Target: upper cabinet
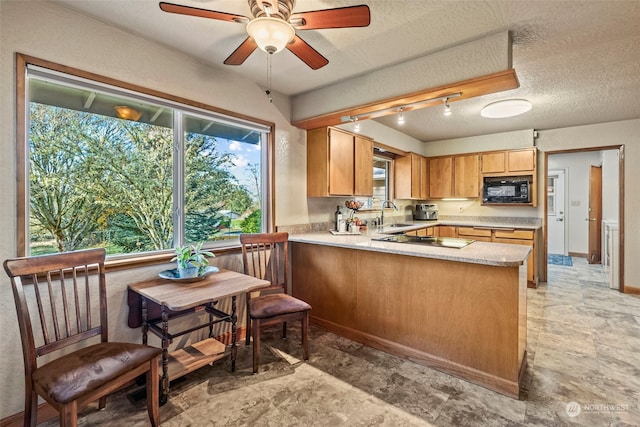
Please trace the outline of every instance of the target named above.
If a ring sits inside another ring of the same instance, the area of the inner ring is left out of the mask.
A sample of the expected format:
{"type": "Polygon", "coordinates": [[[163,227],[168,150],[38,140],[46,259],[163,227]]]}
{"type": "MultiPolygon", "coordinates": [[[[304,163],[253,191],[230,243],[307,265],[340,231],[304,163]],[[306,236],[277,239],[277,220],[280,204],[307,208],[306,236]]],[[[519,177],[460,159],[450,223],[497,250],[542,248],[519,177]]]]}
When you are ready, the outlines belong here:
{"type": "Polygon", "coordinates": [[[502,174],[509,175],[526,175],[535,174],[536,166],[536,147],[532,147],[524,149],[481,153],[481,170],[482,174],[498,175],[502,174]]]}
{"type": "Polygon", "coordinates": [[[477,154],[466,154],[453,156],[435,157],[429,159],[429,198],[433,199],[446,198],[479,198],[479,159],[477,154]]]}
{"type": "Polygon", "coordinates": [[[395,198],[400,199],[415,199],[424,200],[428,198],[429,185],[428,182],[429,177],[428,170],[428,159],[415,153],[410,153],[406,156],[402,156],[395,159],[395,198]]]}
{"type": "Polygon", "coordinates": [[[371,172],[373,165],[373,140],[332,127],[325,127],[307,131],[307,197],[343,196],[371,196],[373,192],[373,178],[371,172]]]}

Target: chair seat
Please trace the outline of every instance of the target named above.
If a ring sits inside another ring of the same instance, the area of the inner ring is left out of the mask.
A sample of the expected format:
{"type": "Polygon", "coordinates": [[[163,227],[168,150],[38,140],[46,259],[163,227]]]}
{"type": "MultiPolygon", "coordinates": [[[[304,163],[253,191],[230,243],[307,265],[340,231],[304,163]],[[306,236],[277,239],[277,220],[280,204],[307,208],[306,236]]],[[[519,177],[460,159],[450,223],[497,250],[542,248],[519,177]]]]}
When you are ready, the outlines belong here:
{"type": "Polygon", "coordinates": [[[104,384],[128,372],[132,369],[156,357],[161,353],[160,349],[140,344],[130,343],[107,343],[97,344],[81,349],[52,361],[38,368],[33,374],[33,381],[53,400],[59,403],[67,403],[76,399],[89,391],[95,390],[104,384]]]}
{"type": "Polygon", "coordinates": [[[287,294],[272,294],[253,298],[249,300],[249,308],[250,316],[255,319],[265,319],[284,314],[295,313],[310,310],[311,306],[307,303],[287,294]]]}

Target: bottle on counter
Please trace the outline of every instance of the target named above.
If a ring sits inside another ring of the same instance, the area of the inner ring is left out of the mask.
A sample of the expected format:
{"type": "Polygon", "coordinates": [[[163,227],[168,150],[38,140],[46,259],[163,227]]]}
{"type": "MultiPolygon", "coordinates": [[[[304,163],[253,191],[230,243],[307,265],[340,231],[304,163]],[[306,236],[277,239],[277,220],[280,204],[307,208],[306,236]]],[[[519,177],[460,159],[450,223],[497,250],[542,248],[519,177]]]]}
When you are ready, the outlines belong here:
{"type": "Polygon", "coordinates": [[[339,231],[340,222],[341,222],[343,218],[342,214],[340,210],[340,206],[338,204],[337,209],[334,215],[335,217],[335,230],[338,231],[339,231]]]}

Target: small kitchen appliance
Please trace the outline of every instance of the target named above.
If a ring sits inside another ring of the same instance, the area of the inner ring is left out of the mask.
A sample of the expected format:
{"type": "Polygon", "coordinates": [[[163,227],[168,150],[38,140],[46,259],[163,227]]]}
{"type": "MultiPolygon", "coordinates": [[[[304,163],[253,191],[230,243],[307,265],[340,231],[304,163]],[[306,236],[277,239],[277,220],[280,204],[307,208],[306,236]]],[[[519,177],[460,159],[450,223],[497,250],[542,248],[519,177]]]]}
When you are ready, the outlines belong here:
{"type": "Polygon", "coordinates": [[[438,204],[416,204],[414,214],[413,216],[414,220],[425,220],[429,221],[432,220],[434,221],[438,219],[438,204]]]}

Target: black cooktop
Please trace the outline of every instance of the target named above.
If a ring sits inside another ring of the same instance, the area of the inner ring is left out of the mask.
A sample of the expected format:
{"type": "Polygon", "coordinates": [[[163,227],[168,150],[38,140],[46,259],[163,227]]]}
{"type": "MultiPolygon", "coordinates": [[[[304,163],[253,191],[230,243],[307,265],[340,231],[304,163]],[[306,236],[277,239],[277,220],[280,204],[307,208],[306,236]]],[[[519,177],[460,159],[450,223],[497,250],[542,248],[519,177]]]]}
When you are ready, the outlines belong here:
{"type": "Polygon", "coordinates": [[[412,236],[404,234],[399,234],[397,235],[391,235],[382,237],[372,238],[372,240],[379,241],[383,241],[401,243],[421,244],[422,245],[435,246],[453,248],[462,248],[476,241],[474,240],[457,238],[445,237],[412,236]]]}

